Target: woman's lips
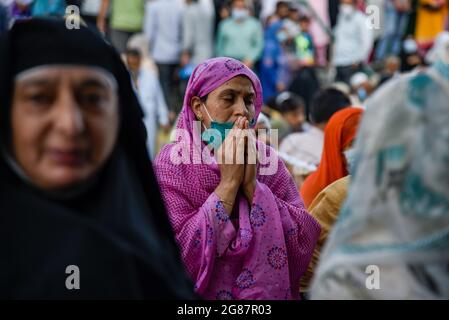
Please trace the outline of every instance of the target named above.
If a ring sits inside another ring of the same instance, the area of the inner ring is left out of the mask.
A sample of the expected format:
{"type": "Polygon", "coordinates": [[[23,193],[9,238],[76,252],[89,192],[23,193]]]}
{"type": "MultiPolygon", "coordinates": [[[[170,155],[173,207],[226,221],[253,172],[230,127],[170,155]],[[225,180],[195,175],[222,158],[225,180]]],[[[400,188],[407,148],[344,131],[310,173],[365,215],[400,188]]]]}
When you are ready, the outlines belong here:
{"type": "Polygon", "coordinates": [[[47,152],[52,161],[59,165],[66,166],[78,166],[82,165],[86,162],[87,158],[87,152],[80,150],[66,150],[56,149],[52,149],[47,152]]]}

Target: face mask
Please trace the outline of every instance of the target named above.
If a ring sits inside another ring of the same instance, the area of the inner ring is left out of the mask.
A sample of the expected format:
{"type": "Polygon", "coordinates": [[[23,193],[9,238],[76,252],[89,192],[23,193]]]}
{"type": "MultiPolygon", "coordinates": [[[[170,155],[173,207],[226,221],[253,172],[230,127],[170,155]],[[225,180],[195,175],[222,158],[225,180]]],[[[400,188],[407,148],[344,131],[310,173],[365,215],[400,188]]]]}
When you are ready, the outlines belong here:
{"type": "Polygon", "coordinates": [[[355,149],[353,148],[347,149],[349,150],[344,151],[344,155],[346,159],[347,165],[347,169],[350,174],[351,174],[354,168],[355,153],[355,149]]]}
{"type": "Polygon", "coordinates": [[[343,15],[347,16],[351,15],[354,11],[354,7],[352,5],[348,4],[342,4],[340,7],[340,11],[343,15]]]}
{"type": "Polygon", "coordinates": [[[190,64],[188,64],[182,68],[179,72],[179,77],[183,80],[188,80],[192,74],[194,70],[195,66],[196,65],[190,64]]]}
{"type": "Polygon", "coordinates": [[[202,135],[202,140],[213,147],[216,151],[219,148],[229,132],[234,126],[234,122],[227,122],[221,123],[213,120],[208,111],[204,103],[203,105],[211,122],[210,128],[208,129],[203,125],[205,130],[202,135]]]}
{"type": "MultiPolygon", "coordinates": [[[[202,141],[206,142],[207,144],[212,146],[216,151],[221,145],[226,138],[231,129],[234,127],[234,122],[225,122],[223,123],[213,120],[208,111],[204,103],[203,105],[211,122],[210,128],[208,129],[203,125],[205,130],[202,135],[202,141]]],[[[250,126],[252,127],[256,124],[256,120],[252,119],[250,122],[250,126]]]]}
{"type": "Polygon", "coordinates": [[[282,43],[286,41],[288,38],[287,33],[283,31],[282,31],[278,33],[277,34],[277,40],[282,43]]]}
{"type": "Polygon", "coordinates": [[[247,10],[245,9],[233,9],[232,12],[232,17],[236,20],[241,20],[245,19],[249,15],[247,10]]]}
{"type": "Polygon", "coordinates": [[[357,92],[357,94],[360,100],[363,101],[367,98],[367,93],[366,89],[362,88],[359,88],[357,92]]]}
{"type": "Polygon", "coordinates": [[[417,52],[418,49],[416,41],[412,39],[408,39],[404,41],[403,46],[404,52],[407,54],[411,54],[417,52]]]}

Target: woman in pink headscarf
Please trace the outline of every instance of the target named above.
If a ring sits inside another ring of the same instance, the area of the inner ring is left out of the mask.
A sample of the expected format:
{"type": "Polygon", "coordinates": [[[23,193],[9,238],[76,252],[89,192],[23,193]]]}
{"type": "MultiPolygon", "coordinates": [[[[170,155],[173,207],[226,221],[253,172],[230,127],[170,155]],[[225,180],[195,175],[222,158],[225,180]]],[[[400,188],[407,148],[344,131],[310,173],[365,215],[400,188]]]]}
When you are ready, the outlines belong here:
{"type": "Polygon", "coordinates": [[[252,134],[245,137],[242,133],[256,122],[262,106],[262,92],[259,80],[253,72],[239,61],[229,58],[214,58],[204,62],[195,69],[189,81],[181,114],[178,121],[176,142],[163,147],[155,162],[155,169],[185,266],[195,283],[195,289],[204,299],[299,299],[299,279],[308,265],[320,231],[319,225],[305,210],[292,178],[273,150],[261,143],[257,143],[257,150],[263,154],[270,153],[271,163],[255,164],[247,160],[242,164],[220,164],[218,154],[236,154],[236,147],[229,143],[232,139],[242,142],[246,150],[256,150],[256,140],[252,134]],[[215,139],[206,139],[208,146],[200,138],[201,132],[212,128],[221,133],[225,126],[233,130],[227,130],[223,144],[217,144],[215,139]],[[198,161],[205,150],[216,155],[206,159],[206,163],[198,161]],[[277,169],[267,171],[267,165],[277,169]]]}

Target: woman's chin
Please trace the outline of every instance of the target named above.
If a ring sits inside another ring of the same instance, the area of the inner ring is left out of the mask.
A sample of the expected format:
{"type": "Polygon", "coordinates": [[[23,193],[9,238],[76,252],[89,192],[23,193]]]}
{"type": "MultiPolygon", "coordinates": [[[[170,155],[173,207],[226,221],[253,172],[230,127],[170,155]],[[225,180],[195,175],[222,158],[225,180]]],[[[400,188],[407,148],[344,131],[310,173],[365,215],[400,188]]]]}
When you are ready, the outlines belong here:
{"type": "Polygon", "coordinates": [[[62,169],[57,170],[43,179],[37,180],[33,182],[39,187],[46,190],[52,191],[68,189],[75,187],[83,183],[89,179],[93,174],[92,170],[80,169],[62,169]]]}

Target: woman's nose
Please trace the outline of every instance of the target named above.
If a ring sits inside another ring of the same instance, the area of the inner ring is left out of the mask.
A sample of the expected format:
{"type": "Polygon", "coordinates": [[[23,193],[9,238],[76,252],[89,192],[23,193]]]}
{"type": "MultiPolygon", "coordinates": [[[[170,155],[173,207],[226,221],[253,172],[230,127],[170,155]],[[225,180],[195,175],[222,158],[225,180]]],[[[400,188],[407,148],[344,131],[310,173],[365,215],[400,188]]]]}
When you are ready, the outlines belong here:
{"type": "Polygon", "coordinates": [[[55,122],[55,126],[57,130],[68,136],[75,136],[79,135],[84,131],[85,127],[84,119],[82,111],[80,106],[71,92],[64,92],[60,94],[55,110],[56,112],[55,122]]]}
{"type": "Polygon", "coordinates": [[[246,105],[244,100],[242,98],[238,103],[238,111],[237,115],[240,116],[248,117],[249,113],[249,111],[246,105]]]}

